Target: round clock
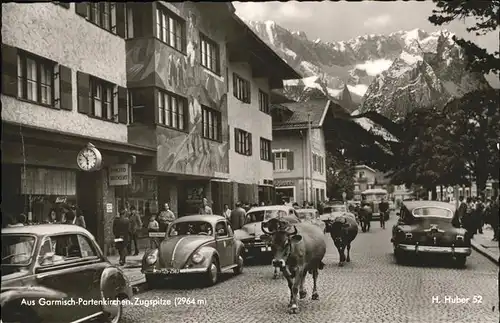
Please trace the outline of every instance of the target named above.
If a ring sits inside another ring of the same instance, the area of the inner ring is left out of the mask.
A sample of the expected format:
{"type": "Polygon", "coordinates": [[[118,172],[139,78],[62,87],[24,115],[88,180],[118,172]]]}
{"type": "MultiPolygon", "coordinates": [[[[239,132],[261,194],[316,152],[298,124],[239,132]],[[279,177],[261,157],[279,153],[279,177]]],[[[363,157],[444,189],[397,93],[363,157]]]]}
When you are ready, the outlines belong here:
{"type": "Polygon", "coordinates": [[[100,169],[102,161],[102,156],[98,149],[90,143],[78,153],[77,158],[77,164],[80,169],[84,171],[94,171],[100,169]]]}

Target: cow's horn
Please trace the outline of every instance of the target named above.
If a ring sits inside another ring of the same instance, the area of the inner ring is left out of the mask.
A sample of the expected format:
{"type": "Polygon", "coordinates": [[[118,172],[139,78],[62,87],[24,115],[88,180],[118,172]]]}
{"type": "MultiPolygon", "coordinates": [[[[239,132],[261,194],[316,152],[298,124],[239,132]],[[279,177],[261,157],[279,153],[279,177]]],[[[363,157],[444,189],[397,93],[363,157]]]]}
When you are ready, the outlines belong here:
{"type": "Polygon", "coordinates": [[[296,226],[293,226],[294,230],[291,234],[290,232],[289,235],[293,235],[292,236],[297,234],[298,232],[296,226]]]}
{"type": "Polygon", "coordinates": [[[261,229],[263,232],[264,233],[269,235],[272,233],[266,229],[267,225],[267,223],[266,222],[262,222],[261,225],[261,229]]]}

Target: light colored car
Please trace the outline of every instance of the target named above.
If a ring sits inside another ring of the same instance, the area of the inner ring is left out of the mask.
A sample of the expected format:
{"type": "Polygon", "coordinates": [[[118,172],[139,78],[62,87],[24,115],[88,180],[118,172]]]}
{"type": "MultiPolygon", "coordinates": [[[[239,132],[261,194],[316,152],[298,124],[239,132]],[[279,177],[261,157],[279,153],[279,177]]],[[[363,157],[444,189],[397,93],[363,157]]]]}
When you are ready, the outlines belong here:
{"type": "Polygon", "coordinates": [[[103,254],[92,234],[85,229],[76,225],[56,224],[45,224],[15,227],[2,229],[2,259],[1,266],[2,276],[0,297],[2,322],[81,322],[101,317],[112,323],[118,323],[122,316],[122,303],[116,300],[131,299],[133,293],[128,279],[121,269],[111,264],[103,254]],[[46,301],[57,300],[65,302],[81,298],[90,302],[95,300],[95,304],[82,304],[43,306],[42,300],[46,301]],[[33,302],[28,305],[23,304],[22,300],[33,302]],[[102,300],[115,300],[105,304],[102,300]]]}
{"type": "Polygon", "coordinates": [[[230,225],[224,217],[217,215],[191,215],[178,218],[170,225],[164,239],[156,249],[148,250],[145,254],[142,261],[142,270],[150,287],[154,287],[167,278],[174,278],[182,275],[203,274],[207,285],[217,284],[220,273],[230,270],[239,275],[243,269],[243,243],[236,238],[230,225]]]}
{"type": "Polygon", "coordinates": [[[304,223],[304,221],[312,223],[318,226],[324,231],[326,227],[326,223],[321,220],[320,221],[320,216],[318,210],[316,209],[297,209],[296,211],[300,220],[304,223]]]}
{"type": "Polygon", "coordinates": [[[299,222],[298,214],[293,207],[284,205],[275,205],[271,206],[261,206],[250,209],[247,214],[244,226],[240,229],[235,231],[235,237],[243,242],[244,246],[244,251],[245,258],[252,257],[260,257],[272,254],[271,253],[271,246],[266,242],[261,240],[260,236],[264,234],[261,228],[263,222],[267,221],[273,218],[286,218],[290,220],[296,219],[296,222],[299,222]]]}

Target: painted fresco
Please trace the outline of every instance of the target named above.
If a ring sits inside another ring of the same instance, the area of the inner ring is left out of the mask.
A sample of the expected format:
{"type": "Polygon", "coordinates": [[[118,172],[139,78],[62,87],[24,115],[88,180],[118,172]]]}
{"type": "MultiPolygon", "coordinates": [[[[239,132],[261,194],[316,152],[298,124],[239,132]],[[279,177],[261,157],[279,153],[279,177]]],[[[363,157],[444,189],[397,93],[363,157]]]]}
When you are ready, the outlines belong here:
{"type": "MultiPolygon", "coordinates": [[[[127,75],[129,86],[156,86],[181,95],[187,97],[189,106],[189,125],[187,133],[158,126],[156,132],[157,148],[157,170],[162,172],[190,174],[195,175],[214,176],[215,172],[229,173],[226,84],[223,79],[205,70],[199,63],[199,31],[211,31],[215,26],[204,24],[200,20],[194,4],[188,5],[184,3],[179,8],[186,20],[187,46],[186,54],[181,53],[154,39],[140,39],[127,44],[127,75]],[[202,104],[222,112],[222,142],[211,141],[202,138],[201,111],[202,104]]],[[[225,46],[220,45],[220,51],[221,71],[225,71],[225,46]]],[[[223,39],[224,35],[219,35],[213,39],[223,39]]]]}

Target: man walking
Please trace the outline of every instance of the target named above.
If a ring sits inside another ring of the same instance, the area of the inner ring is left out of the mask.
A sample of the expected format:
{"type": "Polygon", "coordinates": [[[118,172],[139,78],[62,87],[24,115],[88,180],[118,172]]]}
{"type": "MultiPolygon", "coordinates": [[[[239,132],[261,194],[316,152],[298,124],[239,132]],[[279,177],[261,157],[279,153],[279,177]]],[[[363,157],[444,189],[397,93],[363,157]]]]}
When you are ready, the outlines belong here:
{"type": "Polygon", "coordinates": [[[385,229],[385,223],[389,206],[388,202],[384,199],[386,198],[382,198],[382,200],[379,204],[380,218],[380,224],[382,229],[385,229]]]}
{"type": "Polygon", "coordinates": [[[228,204],[224,204],[224,208],[223,215],[229,222],[231,217],[230,214],[231,216],[231,208],[230,210],[228,204]]]}
{"type": "Polygon", "coordinates": [[[133,242],[135,250],[134,256],[137,256],[139,254],[139,250],[137,240],[138,231],[142,228],[142,221],[135,207],[136,206],[131,206],[130,210],[131,214],[130,219],[130,242],[128,246],[128,254],[131,254],[132,244],[133,242]]]}
{"type": "Polygon", "coordinates": [[[237,201],[236,206],[236,208],[231,212],[230,219],[231,226],[233,230],[236,230],[241,229],[245,222],[246,212],[242,207],[241,203],[237,201]]]}
{"type": "Polygon", "coordinates": [[[170,209],[168,203],[164,203],[164,210],[160,212],[158,216],[159,230],[159,232],[166,232],[167,229],[170,223],[172,223],[176,218],[174,214],[170,209]]]}
{"type": "Polygon", "coordinates": [[[118,216],[114,219],[113,226],[113,234],[115,238],[115,246],[119,253],[120,257],[119,264],[123,266],[126,261],[127,252],[127,248],[129,241],[129,233],[130,221],[126,215],[126,210],[122,208],[118,216]]]}

